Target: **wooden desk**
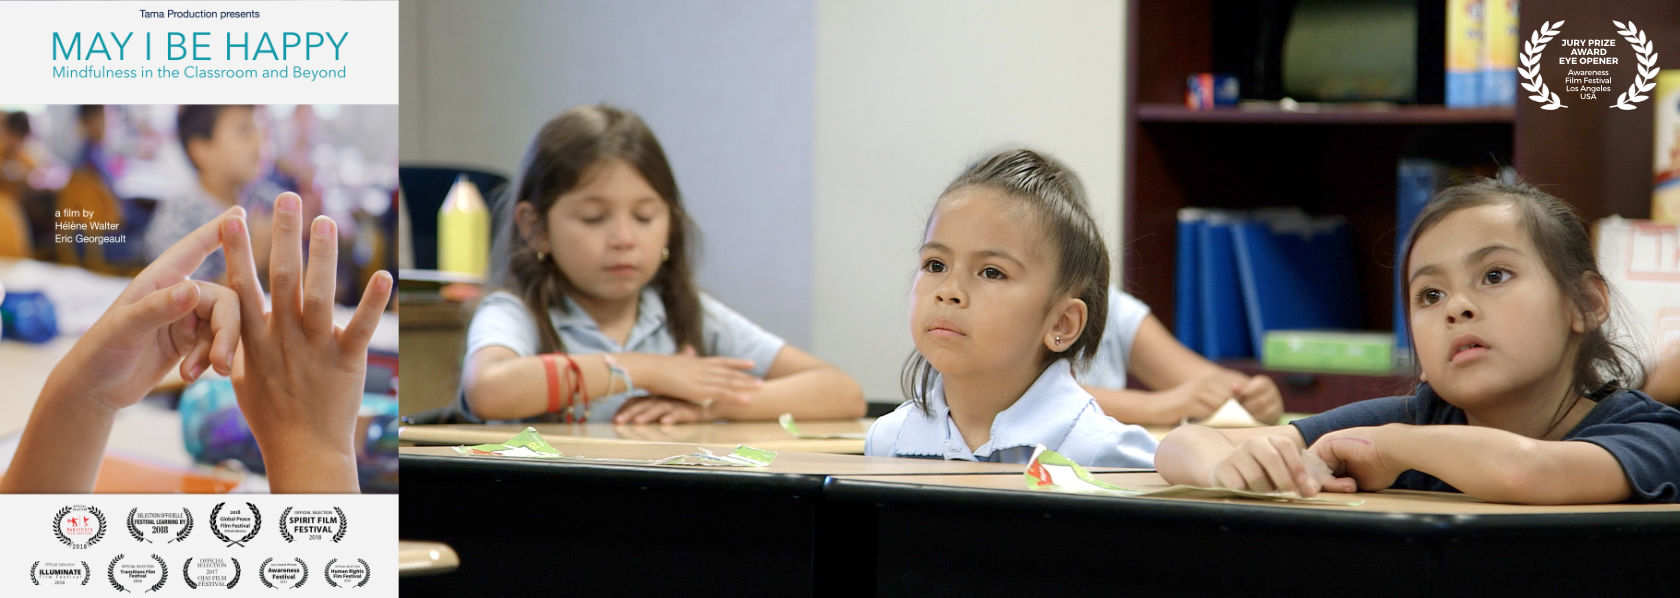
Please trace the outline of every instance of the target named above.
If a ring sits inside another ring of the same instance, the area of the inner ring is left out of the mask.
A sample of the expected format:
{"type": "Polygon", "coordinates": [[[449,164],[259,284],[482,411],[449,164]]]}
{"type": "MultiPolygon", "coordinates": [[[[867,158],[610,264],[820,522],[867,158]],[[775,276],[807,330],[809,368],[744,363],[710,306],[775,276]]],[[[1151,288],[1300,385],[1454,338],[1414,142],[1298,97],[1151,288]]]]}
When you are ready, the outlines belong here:
{"type": "MultiPolygon", "coordinates": [[[[1030,491],[1020,476],[837,476],[825,486],[824,503],[834,524],[876,529],[872,542],[836,554],[851,561],[839,566],[874,572],[867,580],[852,582],[847,591],[892,595],[989,593],[1086,594],[1118,590],[1269,595],[1358,588],[1358,593],[1546,595],[1634,591],[1668,596],[1680,589],[1680,577],[1653,562],[1680,549],[1680,505],[1606,505],[1555,507],[1488,504],[1461,495],[1396,491],[1332,496],[1365,500],[1358,507],[1237,500],[1118,498],[1030,491]],[[976,567],[975,563],[994,562],[1007,552],[1018,566],[976,567]]],[[[1111,483],[1142,489],[1165,485],[1155,473],[1097,474],[1111,483]]]]}
{"type": "Polygon", "coordinates": [[[445,543],[400,540],[398,556],[400,577],[409,577],[444,574],[454,570],[459,566],[459,558],[453,549],[445,543]]]}
{"type": "MultiPolygon", "coordinates": [[[[1020,478],[1021,465],[869,457],[783,451],[769,468],[619,465],[486,456],[459,456],[447,447],[404,447],[398,450],[403,480],[402,535],[443,541],[469,557],[456,573],[403,586],[404,595],[462,596],[481,593],[488,583],[560,588],[579,595],[691,595],[696,593],[732,595],[811,595],[829,581],[858,574],[831,566],[846,561],[839,555],[874,534],[872,528],[847,527],[851,521],[832,521],[823,515],[824,485],[835,474],[880,475],[961,474],[1020,478]]],[[[693,452],[696,445],[673,443],[589,443],[550,439],[562,453],[598,457],[653,458],[693,452]]],[[[731,445],[703,445],[715,452],[733,450],[731,445]]]]}
{"type": "MultiPolygon", "coordinates": [[[[776,422],[729,422],[669,425],[616,425],[605,422],[581,424],[546,423],[532,424],[453,424],[422,426],[404,426],[399,429],[399,440],[421,445],[465,445],[503,442],[528,426],[536,428],[551,444],[560,441],[582,444],[618,444],[648,442],[673,442],[695,444],[728,444],[731,450],[737,444],[778,451],[798,451],[862,455],[864,439],[803,439],[792,436],[776,422]]],[[[801,432],[811,434],[865,433],[873,419],[846,420],[797,422],[801,432]]]]}

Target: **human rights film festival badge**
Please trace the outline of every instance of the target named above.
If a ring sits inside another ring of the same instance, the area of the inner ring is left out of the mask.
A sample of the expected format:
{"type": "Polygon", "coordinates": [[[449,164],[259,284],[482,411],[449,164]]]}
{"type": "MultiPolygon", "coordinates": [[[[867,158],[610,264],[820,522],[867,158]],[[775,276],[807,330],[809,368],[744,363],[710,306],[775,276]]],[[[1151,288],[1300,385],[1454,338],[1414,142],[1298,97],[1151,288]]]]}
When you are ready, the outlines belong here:
{"type": "Polygon", "coordinates": [[[1522,42],[1517,73],[1529,100],[1539,104],[1541,109],[1550,111],[1567,108],[1606,105],[1611,109],[1627,111],[1636,109],[1651,97],[1660,69],[1657,62],[1659,57],[1645,31],[1632,21],[1576,22],[1565,28],[1566,21],[1544,21],[1522,42]]]}
{"type": "Polygon", "coordinates": [[[259,566],[258,573],[259,579],[265,587],[279,589],[295,589],[301,587],[307,582],[309,575],[308,568],[302,558],[294,558],[290,560],[277,560],[271,557],[264,560],[259,566]]]}
{"type": "Polygon", "coordinates": [[[323,569],[323,575],[327,583],[334,588],[361,587],[367,584],[370,577],[371,571],[367,561],[363,559],[357,559],[353,562],[340,560],[335,558],[327,562],[323,569]]]}
{"type": "Polygon", "coordinates": [[[191,589],[221,588],[232,589],[239,583],[242,573],[241,565],[235,557],[189,557],[182,566],[181,573],[184,583],[191,589]]]}
{"type": "Polygon", "coordinates": [[[54,534],[60,542],[73,549],[85,549],[96,543],[104,537],[106,529],[106,520],[99,508],[82,505],[74,505],[61,508],[53,518],[54,534]]]}
{"type": "Polygon", "coordinates": [[[137,508],[132,508],[127,517],[127,526],[130,534],[140,543],[156,543],[165,544],[186,540],[193,527],[193,516],[184,506],[181,511],[141,511],[137,508]]]}
{"type": "Polygon", "coordinates": [[[34,586],[86,586],[92,576],[88,561],[62,562],[35,561],[30,568],[30,580],[34,586]]]}
{"type": "Polygon", "coordinates": [[[118,554],[107,567],[107,577],[110,584],[120,592],[136,592],[143,593],[156,591],[162,588],[168,579],[167,567],[161,557],[156,554],[149,555],[149,558],[142,557],[126,558],[126,554],[118,554]]]}
{"type": "Polygon", "coordinates": [[[330,540],[336,544],[343,539],[347,531],[347,518],[342,508],[334,507],[330,510],[307,510],[288,507],[280,515],[279,532],[286,542],[330,540]]]}
{"type": "Polygon", "coordinates": [[[217,504],[209,514],[211,532],[228,547],[243,546],[257,535],[261,528],[262,519],[260,513],[253,503],[246,502],[242,508],[238,503],[221,502],[217,504]]]}

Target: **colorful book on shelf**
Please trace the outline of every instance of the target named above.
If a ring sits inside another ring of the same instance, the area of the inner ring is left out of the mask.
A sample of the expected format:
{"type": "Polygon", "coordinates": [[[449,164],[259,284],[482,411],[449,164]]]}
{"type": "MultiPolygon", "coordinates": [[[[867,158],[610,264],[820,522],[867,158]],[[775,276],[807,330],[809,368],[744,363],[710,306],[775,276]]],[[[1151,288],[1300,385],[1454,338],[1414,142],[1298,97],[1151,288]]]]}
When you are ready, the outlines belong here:
{"type": "Polygon", "coordinates": [[[1183,208],[1178,211],[1175,265],[1174,311],[1173,315],[1174,333],[1179,342],[1194,352],[1203,353],[1203,344],[1201,323],[1199,257],[1197,250],[1200,244],[1199,231],[1207,211],[1197,208],[1183,208]]]}
{"type": "Polygon", "coordinates": [[[1652,104],[1654,112],[1654,140],[1652,221],[1680,224],[1680,69],[1666,69],[1658,74],[1652,104]]]}
{"type": "Polygon", "coordinates": [[[1518,0],[1483,0],[1483,49],[1481,53],[1481,104],[1485,106],[1515,106],[1517,98],[1517,64],[1519,45],[1521,40],[1518,28],[1518,0]]]}
{"type": "Polygon", "coordinates": [[[1338,217],[1310,217],[1298,210],[1257,212],[1253,219],[1232,225],[1232,246],[1243,298],[1249,344],[1256,349],[1263,347],[1265,333],[1272,330],[1288,329],[1357,328],[1359,324],[1359,303],[1356,292],[1351,233],[1345,219],[1338,217]]]}
{"type": "Polygon", "coordinates": [[[1387,374],[1393,370],[1394,345],[1390,336],[1383,332],[1338,331],[1334,330],[1276,330],[1266,332],[1262,347],[1262,365],[1275,369],[1374,374],[1387,374]]]}
{"type": "Polygon", "coordinates": [[[1199,284],[1199,297],[1202,338],[1202,355],[1211,359],[1250,357],[1254,355],[1253,343],[1248,333],[1248,325],[1233,238],[1233,227],[1242,217],[1233,213],[1209,212],[1198,228],[1198,245],[1197,249],[1199,284]]]}
{"type": "Polygon", "coordinates": [[[1448,0],[1446,4],[1445,69],[1445,104],[1452,108],[1475,108],[1485,105],[1481,96],[1483,71],[1481,65],[1484,41],[1483,0],[1448,0]]]}

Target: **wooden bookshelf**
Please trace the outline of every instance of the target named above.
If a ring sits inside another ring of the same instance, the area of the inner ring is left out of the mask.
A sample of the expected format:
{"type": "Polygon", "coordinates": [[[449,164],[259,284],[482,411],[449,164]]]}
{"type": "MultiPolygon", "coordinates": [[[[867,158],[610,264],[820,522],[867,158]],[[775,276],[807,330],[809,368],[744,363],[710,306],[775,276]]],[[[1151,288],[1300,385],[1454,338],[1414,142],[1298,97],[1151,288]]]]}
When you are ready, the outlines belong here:
{"type": "MultiPolygon", "coordinates": [[[[1616,214],[1639,219],[1650,215],[1653,110],[1612,111],[1607,102],[1561,116],[1520,98],[1516,108],[1451,109],[1438,105],[1318,105],[1309,110],[1286,111],[1272,106],[1193,110],[1182,107],[1186,75],[1213,71],[1213,23],[1228,10],[1247,10],[1232,0],[1134,1],[1128,3],[1122,178],[1124,289],[1142,299],[1169,328],[1173,324],[1176,212],[1185,206],[1242,209],[1297,205],[1314,215],[1343,215],[1352,227],[1363,329],[1391,330],[1397,164],[1401,156],[1440,150],[1471,161],[1513,166],[1524,179],[1571,202],[1590,221],[1616,214]]],[[[1524,36],[1545,20],[1577,23],[1635,19],[1664,56],[1680,56],[1680,1],[1636,0],[1607,4],[1530,0],[1522,3],[1519,27],[1524,36]]],[[[1419,22],[1419,49],[1444,43],[1440,23],[1419,22]]],[[[1345,393],[1367,385],[1353,378],[1347,383],[1309,385],[1305,394],[1345,393]]],[[[1440,53],[1419,52],[1419,96],[1428,97],[1424,77],[1440,53]]],[[[1366,396],[1298,398],[1310,405],[1333,405],[1366,396]]],[[[1445,6],[1440,0],[1419,0],[1420,19],[1445,6]]]]}

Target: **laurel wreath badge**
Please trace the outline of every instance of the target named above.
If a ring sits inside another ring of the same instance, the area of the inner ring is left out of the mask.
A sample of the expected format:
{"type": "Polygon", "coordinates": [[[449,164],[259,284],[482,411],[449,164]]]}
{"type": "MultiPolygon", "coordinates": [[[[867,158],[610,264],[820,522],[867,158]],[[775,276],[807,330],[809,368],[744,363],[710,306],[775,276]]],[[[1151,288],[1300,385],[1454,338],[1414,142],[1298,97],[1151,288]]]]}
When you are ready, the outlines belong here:
{"type": "Polygon", "coordinates": [[[1644,95],[1654,88],[1657,75],[1661,69],[1655,65],[1659,55],[1653,51],[1653,44],[1647,38],[1645,32],[1636,27],[1632,21],[1623,22],[1612,20],[1618,31],[1630,45],[1637,55],[1637,74],[1627,90],[1618,96],[1617,103],[1610,107],[1625,110],[1633,110],[1637,108],[1634,104],[1647,100],[1650,96],[1644,95]]]}
{"type": "MultiPolygon", "coordinates": [[[[271,557],[264,560],[258,567],[259,581],[266,587],[277,590],[277,586],[268,580],[266,572],[267,567],[274,559],[271,557]]],[[[308,578],[308,569],[302,558],[294,558],[293,560],[298,566],[300,571],[298,581],[290,586],[291,589],[302,587],[308,578]]]]}
{"type": "Polygon", "coordinates": [[[253,518],[253,522],[250,532],[238,540],[232,540],[221,531],[216,519],[217,516],[226,503],[222,502],[217,504],[210,513],[212,533],[220,540],[226,542],[228,547],[238,546],[243,547],[245,542],[249,542],[257,535],[261,528],[262,518],[254,503],[247,502],[247,506],[251,511],[253,518]]]}
{"type": "MultiPolygon", "coordinates": [[[[331,574],[331,566],[339,560],[335,558],[328,561],[323,568],[323,574],[328,584],[334,588],[345,587],[339,585],[333,578],[331,574]]],[[[361,587],[366,585],[371,577],[371,568],[364,559],[358,558],[357,561],[362,566],[363,576],[361,580],[354,587],[361,587]]]]}
{"type": "Polygon", "coordinates": [[[1545,84],[1540,74],[1540,65],[1541,55],[1547,45],[1560,32],[1565,21],[1560,20],[1554,24],[1549,21],[1543,23],[1539,28],[1532,32],[1529,40],[1525,41],[1519,57],[1522,66],[1517,69],[1518,74],[1525,81],[1521,86],[1533,94],[1527,98],[1541,104],[1541,110],[1554,110],[1568,107],[1561,103],[1560,97],[1545,84]]]}
{"type": "Polygon", "coordinates": [[[72,511],[72,507],[66,506],[57,511],[52,521],[54,535],[61,543],[74,549],[84,549],[98,542],[104,536],[106,528],[106,519],[98,507],[87,507],[88,512],[93,515],[99,524],[97,530],[84,545],[77,546],[75,542],[64,534],[61,525],[64,516],[72,511]]]}

